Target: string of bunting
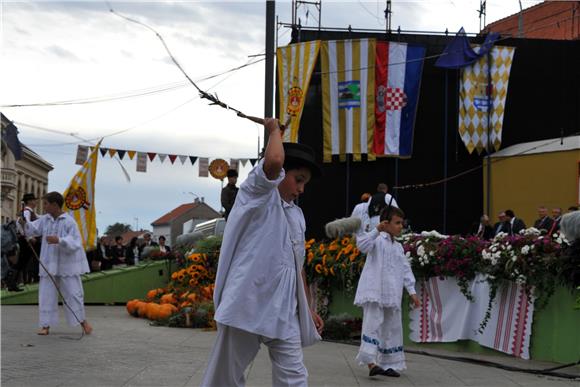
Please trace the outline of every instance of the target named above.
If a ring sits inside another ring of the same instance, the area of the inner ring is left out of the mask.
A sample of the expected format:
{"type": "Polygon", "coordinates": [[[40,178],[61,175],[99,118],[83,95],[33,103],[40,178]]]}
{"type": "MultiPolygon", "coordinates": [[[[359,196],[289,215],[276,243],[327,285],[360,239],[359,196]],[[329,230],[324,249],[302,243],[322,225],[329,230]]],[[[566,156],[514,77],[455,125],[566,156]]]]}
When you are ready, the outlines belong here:
{"type": "MultiPolygon", "coordinates": [[[[108,156],[112,158],[116,156],[122,161],[126,156],[131,160],[136,159],[136,172],[147,172],[147,162],[152,162],[157,159],[161,164],[168,158],[172,166],[178,159],[182,165],[189,161],[193,167],[197,162],[199,169],[199,177],[208,177],[211,163],[215,165],[214,161],[219,160],[224,162],[218,165],[225,165],[226,169],[230,168],[238,170],[240,162],[245,167],[248,162],[254,167],[258,158],[230,158],[229,164],[220,158],[213,158],[210,164],[210,157],[205,157],[186,155],[158,153],[159,152],[145,152],[133,150],[129,150],[101,147],[99,147],[99,152],[103,158],[108,156]]],[[[82,166],[87,159],[90,152],[94,150],[93,146],[78,145],[75,164],[82,166]]]]}

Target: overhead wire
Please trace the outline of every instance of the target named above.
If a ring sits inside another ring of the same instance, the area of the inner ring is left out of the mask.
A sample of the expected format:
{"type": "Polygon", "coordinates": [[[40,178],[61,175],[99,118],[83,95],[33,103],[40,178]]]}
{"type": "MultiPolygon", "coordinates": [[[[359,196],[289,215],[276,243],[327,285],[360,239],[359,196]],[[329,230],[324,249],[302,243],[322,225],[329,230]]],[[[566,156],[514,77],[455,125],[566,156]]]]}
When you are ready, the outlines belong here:
{"type": "MultiPolygon", "coordinates": [[[[27,107],[61,106],[66,105],[72,105],[87,104],[107,102],[152,95],[164,92],[171,91],[189,86],[189,82],[181,81],[183,82],[170,83],[143,89],[139,89],[122,93],[96,97],[91,97],[67,100],[36,103],[20,104],[0,105],[0,107],[6,108],[27,107]]],[[[197,82],[203,82],[244,68],[263,61],[266,59],[260,58],[242,65],[234,67],[225,71],[198,79],[197,82]]]]}
{"type": "Polygon", "coordinates": [[[155,29],[144,23],[132,18],[122,15],[114,10],[108,1],[106,2],[109,7],[110,12],[119,17],[128,21],[142,26],[153,32],[162,43],[171,60],[187,79],[197,90],[201,98],[209,100],[211,105],[216,105],[228,110],[234,111],[238,116],[252,120],[256,120],[256,118],[248,116],[239,110],[225,103],[219,99],[217,95],[213,95],[201,89],[191,78],[183,68],[172,53],[161,34],[156,31],[155,29]]]}
{"type": "MultiPolygon", "coordinates": [[[[154,121],[167,115],[187,104],[195,100],[200,98],[200,96],[195,96],[161,114],[136,124],[124,129],[118,130],[108,134],[89,139],[82,139],[79,141],[62,143],[42,144],[29,144],[29,146],[43,146],[47,147],[52,146],[75,145],[94,142],[102,138],[106,138],[121,134],[132,130],[138,127],[154,121]]],[[[33,128],[55,132],[55,133],[71,135],[70,133],[42,127],[32,124],[14,121],[19,125],[22,125],[33,128]]],[[[207,90],[211,90],[235,74],[232,70],[221,74],[220,75],[228,74],[227,76],[210,86],[207,90]]],[[[236,68],[239,69],[246,67],[244,64],[236,68]]],[[[252,64],[258,61],[250,61],[247,62],[252,64]]],[[[208,79],[215,78],[215,76],[211,76],[206,78],[208,79]]]]}
{"type": "MultiPolygon", "coordinates": [[[[450,181],[478,170],[483,168],[483,165],[479,165],[449,177],[425,183],[420,183],[405,185],[398,186],[394,186],[393,189],[402,190],[407,189],[424,188],[444,183],[450,181]]],[[[566,138],[575,136],[580,135],[580,132],[577,132],[561,137],[536,146],[530,147],[510,156],[515,156],[524,155],[529,152],[550,145],[554,143],[564,141],[562,140],[566,138]]],[[[505,160],[504,158],[497,158],[490,160],[491,164],[499,163],[505,160]]]]}

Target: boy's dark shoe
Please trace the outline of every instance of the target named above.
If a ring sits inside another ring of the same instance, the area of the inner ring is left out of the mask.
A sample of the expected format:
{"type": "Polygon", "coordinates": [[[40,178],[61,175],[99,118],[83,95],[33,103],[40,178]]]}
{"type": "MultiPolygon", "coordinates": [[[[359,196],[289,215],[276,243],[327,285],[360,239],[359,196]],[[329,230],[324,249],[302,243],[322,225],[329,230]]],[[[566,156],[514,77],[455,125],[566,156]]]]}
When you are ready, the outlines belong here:
{"type": "Polygon", "coordinates": [[[400,374],[396,371],[390,368],[386,370],[383,370],[382,375],[392,377],[400,377],[400,374]]]}
{"type": "Polygon", "coordinates": [[[385,370],[384,370],[380,367],[375,365],[375,366],[370,369],[369,372],[369,376],[381,375],[384,374],[385,370]]]}

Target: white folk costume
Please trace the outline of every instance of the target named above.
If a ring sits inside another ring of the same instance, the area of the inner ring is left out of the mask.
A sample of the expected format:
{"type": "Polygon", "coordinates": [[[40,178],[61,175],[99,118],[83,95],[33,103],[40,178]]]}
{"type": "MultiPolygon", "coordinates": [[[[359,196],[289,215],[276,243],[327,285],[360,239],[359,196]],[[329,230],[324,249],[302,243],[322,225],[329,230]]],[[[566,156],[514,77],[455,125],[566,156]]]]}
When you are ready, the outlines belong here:
{"type": "Polygon", "coordinates": [[[411,296],[415,293],[415,279],[401,244],[395,241],[388,233],[380,232],[375,228],[370,232],[357,236],[357,246],[361,252],[368,255],[358,285],[354,303],[363,308],[363,323],[360,348],[356,360],[362,365],[375,364],[384,369],[402,370],[406,368],[403,347],[403,338],[401,308],[403,286],[411,296]]]}
{"type": "Polygon", "coordinates": [[[368,208],[369,202],[363,202],[358,204],[354,208],[352,212],[351,217],[355,217],[361,220],[361,224],[359,228],[355,233],[357,235],[361,234],[370,230],[369,225],[370,220],[368,212],[368,208]]]}
{"type": "Polygon", "coordinates": [[[54,219],[49,213],[40,217],[35,221],[25,224],[26,237],[42,236],[40,260],[42,264],[40,268],[39,295],[39,327],[52,327],[58,325],[58,293],[48,274],[54,277],[67,303],[78,318],[79,322],[69,309],[65,307],[65,315],[69,325],[74,326],[85,320],[84,295],[80,275],[90,272],[80,233],[77,225],[73,218],[65,213],[54,219]],[[45,236],[58,236],[59,240],[58,244],[49,244],[45,236]]]}
{"type": "Polygon", "coordinates": [[[303,364],[301,347],[312,345],[320,339],[311,316],[301,274],[305,252],[305,220],[301,209],[296,204],[283,202],[277,188],[286,175],[283,169],[275,180],[269,180],[265,174],[263,159],[250,173],[247,179],[241,185],[227,223],[221,248],[214,293],[215,319],[218,323],[218,333],[201,386],[244,386],[244,371],[256,355],[261,344],[268,346],[273,369],[271,382],[276,386],[306,386],[308,374],[303,364]]]}

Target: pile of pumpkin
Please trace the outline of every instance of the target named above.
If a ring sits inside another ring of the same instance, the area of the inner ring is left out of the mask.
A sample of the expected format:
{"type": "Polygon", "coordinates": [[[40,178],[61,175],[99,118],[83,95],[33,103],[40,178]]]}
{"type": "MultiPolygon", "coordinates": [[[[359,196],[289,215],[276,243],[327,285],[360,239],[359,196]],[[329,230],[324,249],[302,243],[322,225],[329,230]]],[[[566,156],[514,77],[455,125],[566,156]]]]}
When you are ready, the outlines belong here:
{"type": "Polygon", "coordinates": [[[172,273],[171,280],[166,288],[149,289],[144,300],[136,299],[127,302],[126,307],[128,313],[135,317],[147,318],[159,325],[190,327],[215,327],[213,319],[213,296],[217,255],[200,253],[191,253],[186,256],[185,263],[182,268],[172,273]]]}

